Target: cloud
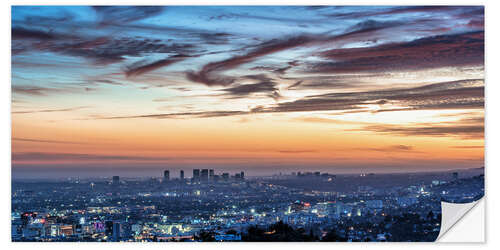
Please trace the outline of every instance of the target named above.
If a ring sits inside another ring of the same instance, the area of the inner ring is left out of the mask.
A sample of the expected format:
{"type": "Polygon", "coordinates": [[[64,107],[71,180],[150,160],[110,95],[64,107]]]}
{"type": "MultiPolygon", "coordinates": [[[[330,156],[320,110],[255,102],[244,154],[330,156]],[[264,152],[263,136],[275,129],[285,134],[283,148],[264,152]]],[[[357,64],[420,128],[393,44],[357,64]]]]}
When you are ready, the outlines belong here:
{"type": "Polygon", "coordinates": [[[467,26],[474,28],[479,28],[484,29],[484,19],[480,20],[470,20],[467,24],[467,26]]]}
{"type": "Polygon", "coordinates": [[[277,152],[281,153],[290,154],[307,153],[314,153],[318,151],[314,150],[280,150],[277,152]]]}
{"type": "Polygon", "coordinates": [[[99,117],[89,118],[92,119],[102,120],[111,119],[125,119],[146,118],[163,119],[176,118],[193,117],[202,118],[219,117],[239,115],[248,114],[250,113],[246,111],[201,111],[199,112],[184,112],[174,113],[152,114],[141,115],[125,116],[99,117]]]}
{"type": "Polygon", "coordinates": [[[362,129],[362,131],[368,131],[395,135],[408,136],[428,136],[432,137],[447,136],[455,136],[464,139],[484,139],[484,125],[468,125],[444,126],[437,124],[433,124],[428,126],[422,125],[418,125],[414,126],[408,125],[379,125],[367,126],[362,129]]]}
{"type": "Polygon", "coordinates": [[[48,94],[49,93],[55,93],[64,92],[64,90],[56,88],[37,87],[35,86],[12,86],[12,92],[18,94],[30,95],[35,96],[44,96],[48,94]]]}
{"type": "Polygon", "coordinates": [[[303,80],[298,80],[300,81],[296,81],[294,84],[292,84],[286,88],[289,90],[297,88],[298,86],[302,84],[303,80]]]}
{"type": "Polygon", "coordinates": [[[196,46],[190,43],[184,43],[180,44],[162,40],[137,37],[123,37],[101,36],[97,37],[82,35],[66,35],[54,32],[44,32],[36,30],[30,30],[20,27],[12,27],[13,39],[12,49],[13,53],[18,54],[29,51],[47,51],[72,56],[84,58],[90,60],[97,65],[107,65],[123,61],[127,57],[134,56],[134,57],[152,54],[188,54],[193,52],[196,46]]]}
{"type": "Polygon", "coordinates": [[[392,16],[400,14],[430,14],[435,16],[447,14],[448,15],[459,15],[472,9],[478,11],[484,8],[481,6],[445,6],[435,5],[433,6],[408,6],[388,7],[388,9],[376,10],[367,11],[366,9],[362,11],[354,11],[344,12],[326,13],[323,15],[337,19],[365,18],[367,17],[372,18],[387,16],[392,16]]]}
{"type": "MultiPolygon", "coordinates": [[[[98,119],[154,118],[164,119],[169,118],[196,117],[209,117],[241,115],[260,113],[301,112],[324,111],[343,111],[343,113],[354,112],[383,112],[413,110],[446,109],[482,109],[484,106],[484,83],[482,79],[470,79],[463,80],[430,84],[419,87],[359,92],[331,93],[304,97],[293,101],[283,102],[267,106],[258,106],[246,111],[210,111],[177,113],[155,114],[127,116],[105,117],[96,118],[98,119]],[[367,105],[386,105],[388,104],[400,106],[399,108],[382,109],[375,111],[371,109],[367,109],[367,105]]],[[[243,87],[227,88],[234,94],[239,94],[243,95],[260,91],[268,91],[272,89],[268,86],[255,86],[250,84],[250,87],[243,87]]]]}
{"type": "Polygon", "coordinates": [[[412,146],[402,145],[393,145],[395,146],[391,146],[390,148],[396,150],[402,150],[404,151],[413,150],[413,147],[412,146]]]}
{"type": "Polygon", "coordinates": [[[274,73],[281,75],[285,74],[288,70],[299,65],[299,63],[296,59],[295,61],[287,62],[288,66],[287,66],[273,70],[274,73]]]}
{"type": "Polygon", "coordinates": [[[48,32],[40,30],[23,28],[24,27],[13,27],[11,30],[11,35],[13,40],[22,39],[27,39],[46,40],[58,39],[58,35],[52,32],[48,32]]]}
{"type": "Polygon", "coordinates": [[[450,148],[466,149],[484,149],[485,147],[484,145],[480,146],[480,145],[476,146],[451,146],[450,148]]]}
{"type": "Polygon", "coordinates": [[[455,121],[435,123],[423,123],[401,124],[396,125],[392,124],[381,124],[364,126],[360,129],[355,129],[352,131],[367,131],[379,133],[406,136],[422,136],[433,137],[448,136],[457,137],[463,139],[474,139],[472,140],[484,139],[484,116],[477,116],[475,117],[463,118],[455,121]]]}
{"type": "Polygon", "coordinates": [[[337,38],[346,36],[350,36],[354,34],[361,33],[365,33],[370,31],[374,31],[387,28],[389,27],[398,26],[402,23],[398,22],[383,22],[372,20],[367,20],[358,23],[352,26],[347,29],[345,34],[335,37],[337,38]]]}
{"type": "Polygon", "coordinates": [[[28,138],[23,138],[14,137],[13,136],[12,141],[32,142],[41,143],[48,143],[65,144],[86,144],[88,143],[77,142],[67,141],[49,140],[36,139],[28,138]]]}
{"type": "Polygon", "coordinates": [[[198,34],[199,38],[202,40],[207,44],[216,45],[220,45],[229,43],[231,41],[229,40],[233,35],[231,34],[222,32],[212,33],[207,33],[201,32],[199,33],[198,34]]]}
{"type": "Polygon", "coordinates": [[[333,60],[328,62],[319,62],[314,64],[310,64],[307,71],[311,73],[348,73],[371,72],[384,72],[428,69],[445,67],[478,66],[484,65],[484,31],[474,32],[450,35],[443,35],[423,38],[408,42],[385,44],[372,47],[335,49],[322,52],[319,55],[324,58],[333,60]]]}
{"type": "Polygon", "coordinates": [[[11,90],[13,94],[18,94],[30,96],[37,96],[41,97],[46,96],[50,94],[61,94],[78,93],[92,91],[97,90],[92,88],[86,87],[81,88],[77,87],[60,87],[54,88],[33,86],[23,85],[20,85],[16,86],[12,86],[11,90]]]}
{"type": "Polygon", "coordinates": [[[226,86],[234,82],[236,80],[231,77],[219,76],[213,74],[215,73],[235,68],[243,64],[248,63],[260,57],[305,44],[312,41],[312,37],[306,36],[299,36],[281,40],[272,40],[262,44],[256,49],[244,55],[232,57],[222,61],[210,63],[203,66],[201,70],[197,72],[187,72],[187,78],[192,81],[202,83],[208,86],[221,85],[226,86]]]}
{"type": "Polygon", "coordinates": [[[164,11],[164,7],[160,6],[93,6],[92,8],[94,9],[99,19],[98,23],[103,26],[114,24],[121,24],[133,22],[148,18],[159,15],[164,11]]]}
{"type": "Polygon", "coordinates": [[[55,47],[54,50],[61,53],[76,56],[87,58],[93,60],[95,64],[99,64],[104,65],[119,62],[124,60],[126,56],[141,56],[158,53],[159,54],[170,54],[174,53],[179,54],[185,54],[190,53],[194,46],[190,44],[165,44],[164,42],[160,41],[146,39],[126,38],[122,38],[118,39],[111,39],[104,43],[96,44],[96,46],[91,48],[86,48],[79,44],[68,46],[55,47]]]}
{"type": "Polygon", "coordinates": [[[12,162],[35,161],[98,161],[114,161],[118,160],[127,161],[163,161],[171,159],[167,157],[157,157],[135,156],[113,155],[84,154],[62,153],[29,152],[23,152],[21,153],[12,153],[12,162]]]}
{"type": "Polygon", "coordinates": [[[287,63],[287,66],[279,68],[280,67],[262,66],[256,66],[252,68],[251,69],[251,70],[262,71],[268,71],[274,73],[278,75],[282,75],[284,74],[290,69],[299,65],[299,63],[296,59],[295,61],[291,61],[287,63]]]}
{"type": "Polygon", "coordinates": [[[390,153],[393,152],[417,152],[419,151],[415,151],[413,146],[403,145],[399,144],[401,145],[394,145],[385,147],[369,148],[356,148],[352,150],[369,151],[388,152],[390,153]]]}
{"type": "Polygon", "coordinates": [[[117,81],[108,79],[96,79],[91,81],[98,83],[102,83],[112,85],[116,85],[120,86],[124,84],[117,81]]]}
{"type": "Polygon", "coordinates": [[[125,72],[126,77],[129,77],[138,76],[157,69],[168,66],[181,61],[185,59],[186,57],[187,56],[180,55],[176,55],[171,57],[146,64],[140,64],[138,65],[136,64],[129,66],[125,72]]]}
{"type": "Polygon", "coordinates": [[[281,79],[299,82],[301,83],[293,87],[290,89],[306,90],[315,89],[319,90],[322,89],[330,91],[336,89],[351,89],[355,87],[373,87],[371,80],[374,78],[389,78],[391,74],[382,72],[376,73],[363,73],[341,74],[319,74],[307,75],[296,77],[280,77],[281,79]]]}
{"type": "Polygon", "coordinates": [[[364,122],[354,121],[345,120],[337,119],[324,118],[316,117],[303,117],[299,118],[295,118],[292,120],[297,121],[303,122],[318,123],[335,124],[339,124],[356,125],[364,124],[364,122]]]}
{"type": "MultiPolygon", "coordinates": [[[[376,104],[383,105],[389,102],[394,105],[398,105],[412,110],[421,109],[439,109],[482,108],[484,105],[484,84],[482,79],[471,79],[469,80],[464,80],[431,84],[419,87],[385,90],[380,90],[361,92],[331,93],[306,97],[293,101],[279,103],[273,106],[256,108],[255,112],[283,112],[306,111],[347,110],[360,110],[365,108],[369,104],[376,104]]],[[[380,112],[384,111],[383,108],[380,112]]]]}
{"type": "Polygon", "coordinates": [[[277,87],[277,83],[270,78],[263,74],[258,75],[250,75],[243,77],[250,79],[259,81],[257,83],[243,84],[235,86],[222,89],[220,90],[227,93],[230,97],[234,97],[238,98],[241,97],[245,97],[251,94],[258,93],[267,93],[267,95],[273,98],[278,99],[280,98],[279,90],[277,87]]]}
{"type": "Polygon", "coordinates": [[[381,22],[369,20],[357,24],[349,28],[344,33],[330,36],[324,35],[313,35],[307,34],[281,39],[274,39],[262,43],[256,46],[256,48],[245,54],[232,57],[221,61],[209,63],[203,66],[199,72],[189,71],[185,74],[188,80],[204,84],[208,86],[227,86],[235,82],[236,78],[222,75],[219,73],[235,68],[239,66],[253,61],[264,56],[290,49],[299,47],[315,45],[330,42],[340,41],[343,39],[347,39],[361,35],[401,25],[399,22],[381,22]]]}
{"type": "Polygon", "coordinates": [[[415,13],[430,13],[434,14],[437,12],[453,12],[457,10],[460,10],[464,8],[464,6],[447,6],[436,5],[432,6],[410,6],[396,7],[390,10],[380,12],[379,15],[391,15],[396,14],[415,13]]]}
{"type": "Polygon", "coordinates": [[[85,108],[88,108],[88,106],[82,106],[78,107],[75,107],[59,109],[47,109],[37,110],[19,111],[13,111],[10,113],[15,114],[20,114],[39,113],[44,113],[57,112],[61,112],[74,111],[85,108]]]}

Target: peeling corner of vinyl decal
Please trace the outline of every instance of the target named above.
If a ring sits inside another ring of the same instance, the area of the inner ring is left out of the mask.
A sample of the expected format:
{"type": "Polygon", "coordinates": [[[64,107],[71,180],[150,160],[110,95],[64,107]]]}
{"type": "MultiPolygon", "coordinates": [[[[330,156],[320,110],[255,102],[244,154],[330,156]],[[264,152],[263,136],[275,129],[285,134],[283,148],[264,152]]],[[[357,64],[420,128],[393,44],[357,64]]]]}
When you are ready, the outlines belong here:
{"type": "Polygon", "coordinates": [[[442,213],[441,226],[440,232],[435,242],[448,242],[442,239],[444,235],[448,233],[448,231],[473,209],[482,199],[481,199],[468,203],[451,203],[442,201],[441,204],[442,213]]]}

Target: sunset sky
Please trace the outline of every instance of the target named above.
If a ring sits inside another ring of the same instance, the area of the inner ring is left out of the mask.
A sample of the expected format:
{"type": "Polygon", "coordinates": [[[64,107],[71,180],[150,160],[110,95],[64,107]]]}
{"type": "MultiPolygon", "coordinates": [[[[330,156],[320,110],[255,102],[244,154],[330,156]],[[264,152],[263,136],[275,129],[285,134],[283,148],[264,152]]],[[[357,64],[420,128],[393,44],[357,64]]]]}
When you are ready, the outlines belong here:
{"type": "Polygon", "coordinates": [[[343,7],[308,6],[268,7],[171,7],[85,7],[24,7],[12,7],[12,177],[101,176],[113,174],[133,176],[160,175],[163,169],[184,169],[189,177],[193,168],[215,168],[217,173],[245,170],[248,175],[261,175],[295,171],[325,171],[337,173],[431,171],[450,169],[483,167],[484,161],[484,7],[405,6],[343,7]]]}

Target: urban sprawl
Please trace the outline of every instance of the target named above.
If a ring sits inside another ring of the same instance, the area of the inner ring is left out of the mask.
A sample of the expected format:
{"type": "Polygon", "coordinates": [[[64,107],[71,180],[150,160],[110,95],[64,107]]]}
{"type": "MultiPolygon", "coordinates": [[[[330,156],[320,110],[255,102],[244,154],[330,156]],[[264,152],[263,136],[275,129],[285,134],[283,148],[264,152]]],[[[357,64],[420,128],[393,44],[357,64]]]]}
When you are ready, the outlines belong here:
{"type": "Polygon", "coordinates": [[[318,172],[295,172],[259,177],[247,177],[244,172],[215,174],[214,169],[194,169],[188,179],[183,170],[171,170],[165,170],[161,177],[137,178],[127,178],[116,176],[101,178],[69,178],[62,180],[12,180],[12,241],[86,241],[111,242],[217,241],[434,241],[439,234],[441,219],[441,201],[458,202],[469,202],[482,198],[484,191],[484,168],[430,173],[375,174],[333,174],[318,172]]]}

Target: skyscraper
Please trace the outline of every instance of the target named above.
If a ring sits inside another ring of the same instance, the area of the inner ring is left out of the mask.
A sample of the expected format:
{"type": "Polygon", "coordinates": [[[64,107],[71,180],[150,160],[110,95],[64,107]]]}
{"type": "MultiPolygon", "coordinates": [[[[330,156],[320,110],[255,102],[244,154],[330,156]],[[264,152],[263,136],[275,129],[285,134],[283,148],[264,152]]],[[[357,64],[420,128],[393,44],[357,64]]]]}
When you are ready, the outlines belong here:
{"type": "Polygon", "coordinates": [[[120,241],[121,231],[121,224],[118,222],[113,222],[112,227],[112,238],[113,242],[118,242],[120,241]]]}
{"type": "Polygon", "coordinates": [[[118,186],[119,184],[119,178],[120,180],[119,176],[113,176],[112,179],[112,185],[114,186],[118,186]]]}
{"type": "Polygon", "coordinates": [[[200,169],[193,169],[193,178],[192,176],[193,181],[199,181],[200,179],[200,169]]]}
{"type": "Polygon", "coordinates": [[[184,171],[182,170],[180,170],[180,179],[183,180],[184,180],[184,171]]]}
{"type": "Polygon", "coordinates": [[[109,237],[111,237],[113,232],[113,221],[105,221],[105,235],[109,237]]]}
{"type": "Polygon", "coordinates": [[[210,169],[209,172],[209,178],[211,182],[214,178],[214,169],[210,169]]]}
{"type": "Polygon", "coordinates": [[[242,170],[240,174],[241,179],[244,179],[244,172],[242,170]]]}
{"type": "Polygon", "coordinates": [[[169,170],[165,170],[164,173],[164,181],[169,181],[170,177],[170,173],[169,170]]]}
{"type": "Polygon", "coordinates": [[[205,182],[208,181],[209,173],[208,169],[202,169],[201,172],[201,180],[205,182]]]}

